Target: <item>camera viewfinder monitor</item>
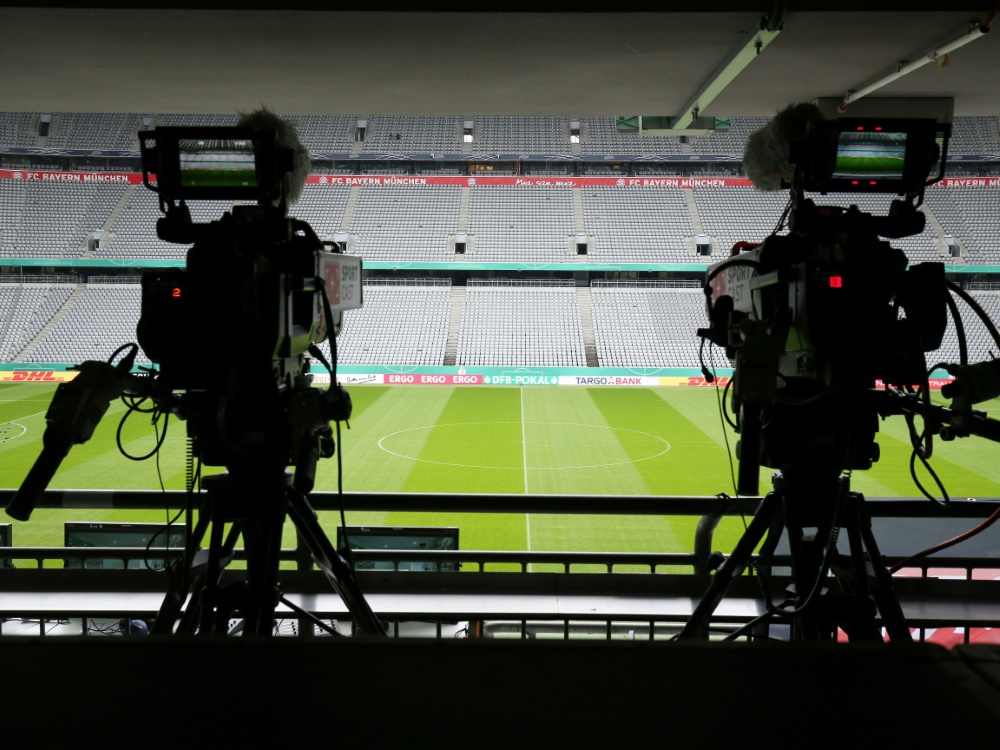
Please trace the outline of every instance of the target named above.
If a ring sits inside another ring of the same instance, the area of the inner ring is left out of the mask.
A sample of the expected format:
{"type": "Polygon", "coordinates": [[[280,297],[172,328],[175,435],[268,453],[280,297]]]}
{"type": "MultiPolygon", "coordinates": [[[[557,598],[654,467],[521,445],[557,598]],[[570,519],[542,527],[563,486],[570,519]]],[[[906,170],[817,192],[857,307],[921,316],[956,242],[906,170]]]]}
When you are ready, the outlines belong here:
{"type": "MultiPolygon", "coordinates": [[[[174,549],[181,553],[185,547],[186,531],[184,526],[166,526],[160,523],[65,522],[64,527],[64,547],[141,548],[174,549]]],[[[67,558],[65,564],[66,568],[111,569],[121,569],[127,567],[131,569],[146,569],[147,565],[153,569],[163,569],[164,559],[152,558],[148,560],[139,558],[127,560],[111,557],[86,560],[67,558]]]]}
{"type": "MultiPolygon", "coordinates": [[[[2,523],[0,526],[0,548],[8,548],[13,546],[12,539],[12,524],[8,523],[2,523]]],[[[6,568],[13,567],[11,558],[0,557],[0,568],[6,568]]]]}
{"type": "Polygon", "coordinates": [[[820,124],[804,151],[798,154],[798,165],[802,170],[803,186],[806,190],[822,192],[867,192],[909,194],[922,194],[925,186],[941,179],[950,126],[925,118],[844,117],[820,124]],[[931,174],[935,168],[939,172],[932,179],[931,174]]]}
{"type": "Polygon", "coordinates": [[[164,127],[139,133],[145,184],[166,200],[193,200],[202,199],[271,201],[281,196],[283,177],[290,167],[290,156],[277,147],[276,134],[272,131],[235,127],[164,127]]]}
{"type": "MultiPolygon", "coordinates": [[[[337,546],[341,547],[344,543],[345,531],[351,550],[399,550],[414,551],[459,550],[459,529],[455,527],[359,527],[337,527],[337,546]]],[[[394,561],[388,559],[376,561],[366,560],[356,562],[356,569],[361,570],[437,571],[457,571],[460,565],[456,562],[412,561],[394,561]]]]}

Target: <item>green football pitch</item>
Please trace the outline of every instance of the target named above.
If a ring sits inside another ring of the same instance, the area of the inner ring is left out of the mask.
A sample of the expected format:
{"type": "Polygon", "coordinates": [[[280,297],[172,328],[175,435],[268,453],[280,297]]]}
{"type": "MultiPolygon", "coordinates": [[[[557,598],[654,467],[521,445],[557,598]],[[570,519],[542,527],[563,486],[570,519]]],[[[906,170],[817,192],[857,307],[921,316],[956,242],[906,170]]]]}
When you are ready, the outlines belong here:
{"type": "MultiPolygon", "coordinates": [[[[715,388],[610,388],[358,386],[349,389],[355,407],[349,429],[342,429],[343,489],[347,492],[420,493],[459,493],[474,511],[477,493],[605,495],[612,510],[618,496],[711,496],[720,493],[734,494],[730,453],[737,437],[723,427],[715,388]]],[[[347,512],[348,524],[459,526],[462,549],[564,551],[691,552],[697,518],[596,515],[347,512]]],[[[130,489],[184,488],[186,423],[172,418],[159,458],[133,462],[119,453],[116,437],[126,407],[115,401],[89,442],[72,447],[49,488],[130,489]]],[[[0,487],[18,488],[41,449],[46,411],[55,388],[50,384],[0,383],[0,487]]],[[[953,497],[1000,497],[1000,468],[994,444],[976,437],[945,443],[937,440],[931,464],[953,497]]],[[[870,497],[920,497],[909,471],[910,448],[904,419],[894,417],[880,424],[881,460],[869,471],[853,473],[852,487],[870,497]]],[[[165,521],[167,511],[52,510],[39,508],[27,522],[12,521],[15,546],[62,546],[64,521],[165,521]]],[[[156,436],[147,416],[133,412],[121,427],[123,447],[135,457],[151,452],[156,436]]],[[[716,532],[715,547],[728,553],[744,529],[744,518],[727,518],[716,532]]],[[[334,492],[338,484],[336,458],[320,461],[316,490],[334,492]]],[[[340,514],[322,513],[321,524],[332,540],[340,514]]],[[[761,493],[769,490],[771,469],[761,469],[761,493]]],[[[294,546],[294,530],[286,523],[284,546],[294,546]]],[[[937,489],[923,468],[920,479],[929,490],[937,489]]],[[[997,401],[985,406],[997,414],[997,401]]]]}
{"type": "Polygon", "coordinates": [[[854,156],[838,156],[834,172],[840,174],[863,176],[898,176],[902,174],[903,164],[903,159],[896,157],[854,156]]]}

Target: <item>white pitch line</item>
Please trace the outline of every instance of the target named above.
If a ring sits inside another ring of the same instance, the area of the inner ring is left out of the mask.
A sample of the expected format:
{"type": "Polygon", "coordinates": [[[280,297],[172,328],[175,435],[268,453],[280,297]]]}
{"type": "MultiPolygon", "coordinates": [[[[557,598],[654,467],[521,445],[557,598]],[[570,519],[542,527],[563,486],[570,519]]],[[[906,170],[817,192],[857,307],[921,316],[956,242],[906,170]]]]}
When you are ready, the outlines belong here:
{"type": "Polygon", "coordinates": [[[42,411],[20,417],[0,423],[0,425],[5,424],[15,424],[19,422],[19,420],[32,418],[37,416],[46,414],[46,411],[42,411]]]}
{"type": "MultiPolygon", "coordinates": [[[[522,448],[524,468],[524,491],[526,496],[528,493],[528,471],[527,458],[526,435],[526,426],[524,414],[524,406],[523,387],[519,389],[522,433],[522,448]]],[[[526,514],[526,541],[527,551],[531,551],[531,537],[530,514],[526,514]]],[[[529,563],[528,570],[530,572],[531,566],[529,563]]]]}
{"type": "Polygon", "coordinates": [[[522,438],[522,450],[524,470],[524,492],[528,495],[528,470],[527,455],[526,432],[526,425],[524,411],[523,386],[520,390],[520,406],[521,416],[522,438]]]}

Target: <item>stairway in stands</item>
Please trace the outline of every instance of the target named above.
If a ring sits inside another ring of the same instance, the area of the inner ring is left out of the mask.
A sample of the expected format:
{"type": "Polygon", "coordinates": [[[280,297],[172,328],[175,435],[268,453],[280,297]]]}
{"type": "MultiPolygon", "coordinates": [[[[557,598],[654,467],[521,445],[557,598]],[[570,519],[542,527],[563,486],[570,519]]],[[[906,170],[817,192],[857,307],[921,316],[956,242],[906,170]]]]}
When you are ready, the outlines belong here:
{"type": "Polygon", "coordinates": [[[587,287],[577,287],[576,293],[580,314],[583,334],[586,363],[588,367],[598,367],[599,363],[597,354],[592,309],[592,301],[591,288],[587,287]]]}
{"type": "Polygon", "coordinates": [[[466,291],[466,286],[453,285],[451,289],[451,309],[445,353],[443,362],[444,366],[456,366],[458,340],[462,322],[466,291]]]}

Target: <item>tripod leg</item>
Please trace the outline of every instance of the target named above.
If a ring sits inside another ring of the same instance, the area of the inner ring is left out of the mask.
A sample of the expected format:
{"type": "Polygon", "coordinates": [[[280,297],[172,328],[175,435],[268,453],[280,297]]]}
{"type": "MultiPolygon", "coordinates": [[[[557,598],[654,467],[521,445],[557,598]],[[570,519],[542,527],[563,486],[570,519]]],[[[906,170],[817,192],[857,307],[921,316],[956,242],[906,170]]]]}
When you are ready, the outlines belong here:
{"type": "Polygon", "coordinates": [[[894,592],[892,577],[882,561],[882,557],[871,528],[870,517],[865,512],[864,522],[860,524],[860,533],[868,554],[873,575],[875,579],[874,596],[890,641],[912,642],[912,636],[906,624],[901,605],[894,592]]]}
{"type": "Polygon", "coordinates": [[[734,579],[741,574],[746,567],[750,557],[770,527],[782,504],[781,496],[775,492],[769,492],[761,502],[746,531],[727,560],[717,570],[707,591],[678,635],[678,639],[706,637],[709,620],[734,579]]]}
{"type": "MultiPolygon", "coordinates": [[[[203,613],[211,611],[216,608],[215,601],[218,597],[218,584],[223,571],[232,559],[235,545],[240,535],[240,525],[235,523],[231,526],[225,541],[222,545],[221,555],[213,555],[211,549],[199,551],[192,564],[192,571],[197,570],[191,580],[191,590],[194,592],[187,610],[181,616],[177,630],[178,634],[193,634],[197,632],[209,633],[212,629],[211,624],[205,631],[199,631],[199,624],[206,621],[211,622],[203,613]]],[[[217,627],[216,632],[226,633],[224,626],[220,631],[217,627]]]]}
{"type": "Polygon", "coordinates": [[[274,629],[274,613],[278,598],[278,582],[277,577],[284,513],[279,504],[275,509],[277,517],[265,517],[242,523],[244,541],[249,554],[245,595],[246,600],[241,608],[244,615],[244,633],[248,635],[271,635],[274,629]]]}
{"type": "Polygon", "coordinates": [[[386,635],[385,627],[372,610],[365,599],[357,580],[354,571],[332,545],[319,523],[314,511],[303,493],[291,488],[287,494],[288,514],[311,552],[314,560],[324,573],[336,592],[340,595],[352,616],[356,629],[366,635],[386,635]]]}

